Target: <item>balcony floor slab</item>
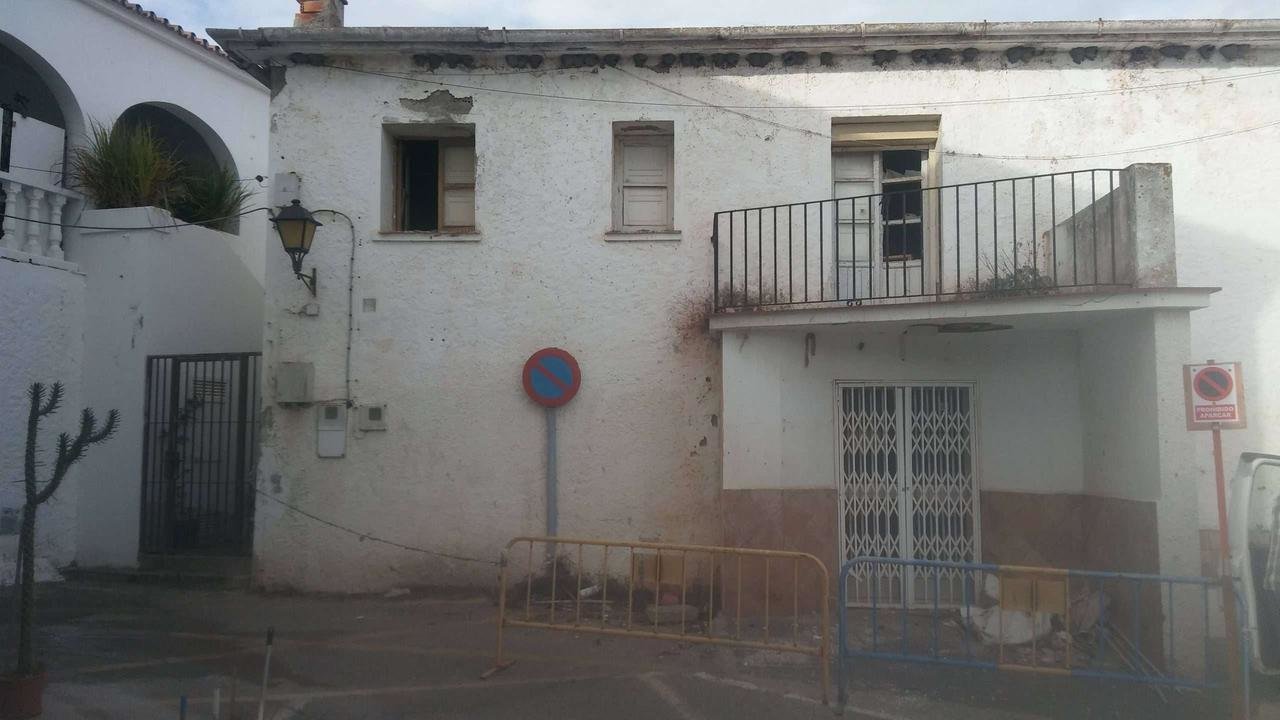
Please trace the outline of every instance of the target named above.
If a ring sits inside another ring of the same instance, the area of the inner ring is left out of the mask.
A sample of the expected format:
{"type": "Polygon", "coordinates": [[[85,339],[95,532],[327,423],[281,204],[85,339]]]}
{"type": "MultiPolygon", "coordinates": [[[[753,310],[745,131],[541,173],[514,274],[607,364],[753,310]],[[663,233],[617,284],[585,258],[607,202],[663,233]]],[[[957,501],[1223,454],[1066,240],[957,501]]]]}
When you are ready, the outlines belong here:
{"type": "Polygon", "coordinates": [[[782,306],[774,308],[715,313],[709,321],[711,331],[800,328],[805,327],[874,326],[879,330],[891,331],[922,324],[971,323],[979,322],[1045,329],[1069,329],[1091,322],[1098,314],[1167,309],[1191,311],[1209,306],[1210,296],[1221,288],[1209,287],[1127,288],[1025,296],[938,301],[926,299],[888,304],[805,306],[782,306]]]}

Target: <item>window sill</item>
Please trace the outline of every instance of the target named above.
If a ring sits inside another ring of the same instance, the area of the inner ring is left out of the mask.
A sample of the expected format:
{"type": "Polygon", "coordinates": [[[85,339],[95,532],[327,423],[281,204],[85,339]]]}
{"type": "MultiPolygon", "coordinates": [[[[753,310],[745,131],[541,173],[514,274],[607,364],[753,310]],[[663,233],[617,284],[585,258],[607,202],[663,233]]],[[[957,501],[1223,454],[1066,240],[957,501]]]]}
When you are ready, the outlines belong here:
{"type": "Polygon", "coordinates": [[[638,232],[634,231],[626,232],[611,231],[605,233],[604,238],[606,242],[677,242],[682,240],[682,231],[645,232],[638,232]]]}
{"type": "Polygon", "coordinates": [[[379,231],[377,236],[372,239],[377,242],[479,242],[483,236],[477,231],[443,232],[423,231],[379,231]]]}

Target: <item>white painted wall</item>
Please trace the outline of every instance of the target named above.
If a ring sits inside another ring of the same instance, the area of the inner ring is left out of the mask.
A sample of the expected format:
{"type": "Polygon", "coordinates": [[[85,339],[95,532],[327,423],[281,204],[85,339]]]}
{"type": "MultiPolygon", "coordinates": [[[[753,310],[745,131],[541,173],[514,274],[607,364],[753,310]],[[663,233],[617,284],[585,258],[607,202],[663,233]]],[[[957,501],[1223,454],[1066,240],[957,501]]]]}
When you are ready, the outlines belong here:
{"type": "MultiPolygon", "coordinates": [[[[4,374],[0,393],[18,393],[33,368],[45,367],[77,390],[69,399],[69,414],[84,406],[121,409],[122,431],[108,444],[94,449],[58,502],[92,510],[44,525],[60,530],[47,551],[59,563],[75,558],[81,565],[133,565],[136,561],[140,486],[142,392],[146,354],[258,350],[261,346],[262,280],[266,242],[274,237],[264,213],[242,219],[237,237],[200,228],[124,234],[67,229],[64,242],[70,267],[79,269],[75,284],[74,311],[58,314],[13,311],[11,326],[0,326],[0,347],[25,349],[14,379],[4,374]]],[[[0,39],[41,73],[63,107],[70,146],[82,144],[91,122],[109,123],[130,106],[145,102],[161,104],[196,117],[217,155],[221,144],[242,178],[267,173],[268,91],[230,62],[119,5],[99,0],[14,0],[6,5],[0,39]]],[[[145,210],[87,211],[81,202],[72,202],[63,215],[69,225],[113,224],[118,227],[174,222],[167,214],[145,210]]],[[[27,287],[49,271],[24,265],[4,272],[31,277],[0,284],[0,302],[10,320],[10,308],[55,306],[48,293],[27,287]]],[[[21,468],[21,454],[0,445],[0,468],[21,468]]],[[[267,203],[265,188],[248,201],[248,208],[267,203]]]]}
{"type": "Polygon", "coordinates": [[[1156,415],[1158,387],[1154,377],[1155,334],[1152,317],[1147,312],[1113,319],[1101,319],[1080,330],[1079,355],[1082,376],[1088,379],[1080,384],[1082,411],[1089,420],[1084,427],[1084,489],[1088,494],[1136,500],[1159,500],[1161,493],[1158,456],[1160,428],[1148,421],[1156,415]]]}
{"type": "MultiPolygon", "coordinates": [[[[0,43],[19,42],[60,76],[62,88],[74,98],[75,108],[63,107],[70,145],[83,144],[86,130],[93,121],[109,124],[131,106],[144,102],[174,105],[198,117],[225,146],[241,178],[266,173],[267,161],[269,92],[246,73],[181,36],[114,3],[97,0],[9,0],[0,31],[0,43]]],[[[266,224],[246,222],[242,232],[254,248],[249,267],[256,269],[262,266],[264,244],[268,237],[266,224]]],[[[250,207],[268,202],[264,187],[248,202],[250,207]]],[[[76,208],[68,208],[67,220],[74,224],[77,218],[76,208]]]]}
{"type": "MultiPolygon", "coordinates": [[[[542,413],[523,398],[516,378],[522,361],[537,347],[556,344],[577,352],[587,378],[582,394],[561,416],[562,531],[683,541],[716,539],[718,350],[701,331],[711,287],[710,219],[716,210],[830,197],[830,120],[837,115],[884,114],[886,109],[748,111],[759,120],[722,110],[580,102],[450,88],[475,102],[467,115],[429,115],[404,108],[401,98],[420,99],[440,86],[317,67],[292,67],[273,105],[272,172],[298,172],[304,206],[338,208],[356,219],[356,322],[351,367],[356,402],[390,402],[391,429],[383,434],[350,434],[347,459],[317,460],[312,411],[268,408],[272,429],[264,440],[263,486],[302,506],[402,542],[493,558],[506,537],[542,528],[542,413]],[[379,234],[382,124],[427,121],[472,122],[476,127],[478,236],[466,243],[392,243],[379,234]],[[611,122],[670,119],[675,127],[675,221],[684,238],[678,243],[609,243],[611,122]],[[359,312],[365,297],[379,300],[376,314],[359,312]]],[[[1123,167],[1134,162],[1172,162],[1181,282],[1229,287],[1190,325],[1194,354],[1241,360],[1260,371],[1280,343],[1274,276],[1280,246],[1269,231],[1271,195],[1280,173],[1267,159],[1280,144],[1277,128],[1199,144],[1074,161],[1006,160],[971,155],[1064,155],[1119,151],[1259,124],[1280,109],[1280,84],[1266,77],[1143,92],[1012,103],[929,106],[941,102],[1127,88],[1247,73],[1276,65],[1276,57],[1260,53],[1231,66],[1191,58],[1158,66],[1075,66],[1065,56],[1010,68],[999,58],[964,66],[872,68],[865,58],[840,58],[835,69],[714,70],[561,70],[437,79],[477,87],[631,102],[691,102],[663,88],[715,104],[824,106],[895,103],[894,112],[942,113],[942,182],[954,183],[1091,167],[1123,167]]],[[[262,504],[255,550],[264,582],[331,590],[368,590],[403,583],[487,579],[491,573],[365,544],[262,504]]],[[[314,360],[319,398],[342,398],[346,342],[348,230],[337,220],[325,226],[308,261],[320,274],[319,317],[297,314],[309,299],[280,253],[268,252],[266,373],[282,360],[314,360]]],[[[983,390],[983,403],[1006,400],[1039,419],[1028,403],[1048,387],[1070,409],[1062,425],[1079,437],[1076,351],[1064,339],[1038,336],[1034,344],[1010,346],[1021,392],[1000,399],[983,390]]],[[[1004,488],[1082,491],[1080,442],[1057,444],[1034,426],[1010,420],[1010,427],[1059,459],[1060,475],[1024,466],[1021,458],[990,459],[983,475],[1004,488]]],[[[1231,436],[1228,452],[1280,444],[1280,387],[1263,377],[1251,382],[1251,430],[1231,436]]],[[[814,419],[807,429],[756,427],[760,451],[784,463],[786,433],[813,432],[829,443],[830,426],[814,419]]],[[[967,348],[933,372],[968,373],[989,350],[967,348]]],[[[785,482],[826,484],[826,452],[785,482]]],[[[364,63],[369,69],[431,78],[407,60],[364,63]]],[[[789,402],[764,385],[751,387],[748,399],[765,407],[789,402]]],[[[833,367],[813,395],[827,414],[833,367]]],[[[800,364],[803,350],[794,338],[785,349],[786,362],[800,364]]],[[[820,362],[830,362],[832,341],[820,340],[820,362]]],[[[959,342],[1009,343],[997,338],[959,342]]]]}
{"type": "Polygon", "coordinates": [[[1041,493],[1078,493],[1083,489],[1081,445],[1082,427],[1075,331],[1010,331],[965,335],[906,336],[848,328],[815,332],[817,352],[804,367],[804,331],[727,331],[722,338],[724,385],[724,485],[726,489],[836,488],[834,406],[836,381],[897,382],[975,382],[978,475],[980,489],[1041,493]]]}
{"type": "MultiPolygon", "coordinates": [[[[257,351],[261,343],[262,289],[240,256],[245,239],[199,226],[143,231],[84,231],[70,242],[69,250],[91,271],[86,276],[88,302],[84,328],[84,401],[95,409],[118,408],[123,418],[118,436],[110,443],[96,448],[84,462],[80,486],[80,502],[87,511],[79,514],[77,562],[89,566],[131,566],[137,561],[141,482],[145,360],[148,355],[257,351]]],[[[155,208],[86,211],[84,225],[138,227],[173,223],[171,215],[155,208]]]]}
{"type": "MultiPolygon", "coordinates": [[[[58,433],[75,431],[83,401],[81,376],[84,350],[82,332],[85,311],[85,277],[61,264],[34,264],[15,259],[19,256],[0,250],[0,339],[0,421],[0,508],[20,508],[25,501],[22,485],[28,403],[26,391],[32,382],[63,382],[65,389],[62,410],[42,423],[40,450],[44,466],[39,469],[41,481],[48,477],[58,433]]],[[[61,490],[41,508],[37,517],[38,554],[40,559],[61,565],[71,560],[75,552],[74,537],[78,503],[76,483],[83,474],[83,467],[74,469],[61,490]]],[[[0,536],[0,584],[12,583],[17,534],[0,536]]]]}

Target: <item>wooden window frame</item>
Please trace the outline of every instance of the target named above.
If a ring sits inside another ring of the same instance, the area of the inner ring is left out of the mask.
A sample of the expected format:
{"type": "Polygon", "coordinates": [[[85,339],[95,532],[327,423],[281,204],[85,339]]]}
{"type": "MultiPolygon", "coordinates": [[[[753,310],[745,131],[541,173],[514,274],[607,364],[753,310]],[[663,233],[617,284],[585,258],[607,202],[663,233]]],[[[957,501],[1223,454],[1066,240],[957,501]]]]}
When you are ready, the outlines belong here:
{"type": "MultiPolygon", "coordinates": [[[[941,124],[941,115],[924,115],[874,116],[847,118],[832,118],[832,153],[847,152],[875,153],[875,194],[884,193],[882,163],[884,151],[915,150],[923,154],[921,185],[922,189],[942,185],[939,145],[941,124]]],[[[926,281],[937,272],[935,255],[941,240],[941,228],[936,227],[936,193],[923,193],[923,240],[920,259],[906,259],[900,256],[890,258],[883,256],[883,233],[880,239],[882,257],[878,260],[883,264],[924,263],[926,272],[926,281]]],[[[833,173],[832,186],[836,182],[833,173]]]]}
{"type": "Polygon", "coordinates": [[[472,214],[476,216],[475,200],[478,181],[478,159],[473,159],[472,181],[468,183],[445,183],[444,150],[450,146],[471,146],[474,156],[476,139],[474,126],[469,124],[390,123],[384,125],[384,157],[382,214],[384,219],[381,233],[385,235],[470,235],[478,232],[478,221],[468,225],[447,225],[444,204],[446,190],[471,189],[473,199],[472,214]],[[405,177],[406,166],[404,152],[406,144],[414,142],[435,142],[437,147],[437,182],[435,190],[437,221],[435,230],[415,230],[405,229],[406,214],[405,177]]]}
{"type": "Polygon", "coordinates": [[[617,234],[640,235],[651,233],[675,233],[674,206],[675,162],[674,125],[673,121],[635,121],[631,122],[614,122],[613,128],[612,231],[617,234]],[[667,212],[666,222],[661,226],[629,226],[625,224],[624,191],[627,186],[644,187],[660,187],[656,185],[629,185],[625,183],[624,148],[634,140],[636,144],[661,142],[666,151],[667,163],[665,184],[667,212]]]}

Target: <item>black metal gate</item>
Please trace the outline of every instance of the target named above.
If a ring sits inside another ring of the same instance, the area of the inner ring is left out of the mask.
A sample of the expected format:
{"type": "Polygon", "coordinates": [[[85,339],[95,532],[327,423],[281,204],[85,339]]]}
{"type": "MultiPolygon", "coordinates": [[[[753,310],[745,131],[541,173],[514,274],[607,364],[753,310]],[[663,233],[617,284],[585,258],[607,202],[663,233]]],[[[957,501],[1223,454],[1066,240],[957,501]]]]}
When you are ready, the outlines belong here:
{"type": "Polygon", "coordinates": [[[251,549],[253,506],[252,479],[256,467],[260,353],[148,356],[146,370],[140,550],[141,554],[180,554],[247,555],[251,549]]]}

